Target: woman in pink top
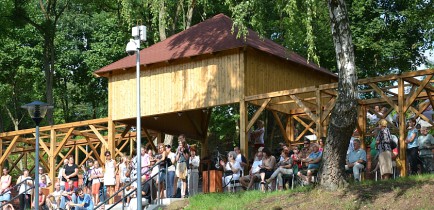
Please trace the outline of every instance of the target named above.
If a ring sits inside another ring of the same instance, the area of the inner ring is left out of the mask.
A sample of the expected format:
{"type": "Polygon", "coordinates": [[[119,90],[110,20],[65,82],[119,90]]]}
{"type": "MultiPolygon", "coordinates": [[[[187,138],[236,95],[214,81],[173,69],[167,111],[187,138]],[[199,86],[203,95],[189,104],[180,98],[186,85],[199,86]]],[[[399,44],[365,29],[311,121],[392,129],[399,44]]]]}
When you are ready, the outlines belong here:
{"type": "Polygon", "coordinates": [[[5,202],[10,201],[11,197],[11,192],[9,191],[9,187],[11,184],[11,180],[12,180],[11,176],[7,173],[9,173],[8,169],[4,168],[3,169],[3,175],[1,176],[0,197],[0,202],[5,202]]]}

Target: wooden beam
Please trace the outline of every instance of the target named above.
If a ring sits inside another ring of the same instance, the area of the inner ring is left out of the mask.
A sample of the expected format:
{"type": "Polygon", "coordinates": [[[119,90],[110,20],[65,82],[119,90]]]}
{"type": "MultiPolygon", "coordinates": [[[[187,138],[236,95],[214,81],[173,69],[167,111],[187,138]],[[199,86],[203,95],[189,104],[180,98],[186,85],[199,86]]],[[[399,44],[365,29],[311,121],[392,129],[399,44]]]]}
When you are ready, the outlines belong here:
{"type": "Polygon", "coordinates": [[[268,104],[271,100],[271,98],[267,98],[262,104],[260,108],[256,111],[254,115],[250,121],[251,122],[248,122],[246,129],[246,131],[250,130],[250,129],[259,117],[260,115],[264,110],[268,104]]]}
{"type": "Polygon", "coordinates": [[[95,134],[96,134],[98,138],[105,147],[105,148],[109,148],[109,146],[107,142],[104,138],[99,132],[93,125],[89,125],[89,126],[92,130],[94,133],[95,134]]]}
{"type": "Polygon", "coordinates": [[[315,131],[311,128],[310,128],[313,124],[310,123],[309,125],[306,123],[301,119],[297,116],[294,116],[293,118],[306,128],[309,128],[309,131],[313,133],[315,133],[315,131]]]}
{"type": "Polygon", "coordinates": [[[336,103],[336,98],[331,98],[329,102],[327,103],[323,112],[321,116],[321,123],[325,123],[324,122],[328,117],[334,107],[336,103]]]}
{"type": "Polygon", "coordinates": [[[405,100],[404,95],[405,97],[404,86],[404,81],[401,77],[399,80],[398,78],[398,115],[400,123],[399,124],[399,146],[400,144],[399,151],[399,158],[397,159],[397,163],[401,162],[401,173],[400,173],[403,177],[407,175],[406,153],[406,150],[407,146],[405,142],[405,130],[406,132],[405,117],[404,106],[405,100]]]}
{"type": "Polygon", "coordinates": [[[247,102],[243,100],[241,100],[240,103],[239,111],[240,115],[240,148],[243,152],[247,160],[249,160],[248,144],[248,140],[247,135],[249,129],[247,129],[248,125],[247,103],[247,102]]]}
{"type": "Polygon", "coordinates": [[[317,139],[320,139],[322,136],[322,122],[321,118],[322,114],[322,105],[321,96],[321,92],[320,90],[316,90],[315,95],[316,93],[316,114],[317,118],[315,122],[316,123],[317,139]]]}
{"type": "Polygon", "coordinates": [[[288,143],[289,139],[286,133],[285,128],[284,128],[282,123],[276,111],[272,111],[272,113],[277,123],[278,127],[279,127],[282,134],[286,143],[287,141],[288,143]]]}
{"type": "MultiPolygon", "coordinates": [[[[404,112],[408,110],[408,109],[418,96],[424,89],[429,82],[432,77],[432,75],[427,75],[425,79],[420,83],[417,89],[412,93],[410,97],[408,97],[405,103],[404,108],[404,112]]],[[[428,87],[427,89],[429,89],[428,87]]]]}
{"type": "Polygon", "coordinates": [[[302,108],[307,115],[315,122],[318,121],[318,117],[312,113],[309,107],[305,106],[301,100],[296,96],[294,95],[290,95],[290,96],[294,101],[295,99],[296,104],[301,108],[302,108]]]}
{"type": "Polygon", "coordinates": [[[301,132],[295,140],[296,141],[300,140],[302,136],[303,137],[305,134],[305,132],[306,134],[308,130],[312,132],[313,133],[314,133],[313,129],[310,127],[314,124],[313,120],[310,124],[309,122],[309,125],[306,125],[305,129],[301,132]]]}
{"type": "Polygon", "coordinates": [[[17,142],[17,140],[21,137],[18,135],[17,134],[9,145],[6,150],[3,154],[0,159],[0,163],[3,163],[9,155],[12,150],[15,146],[15,145],[17,142]]]}
{"type": "Polygon", "coordinates": [[[52,155],[54,156],[58,156],[57,155],[66,143],[71,137],[71,135],[74,130],[74,128],[69,128],[68,132],[67,133],[59,144],[58,144],[56,149],[52,155]]]}
{"type": "MultiPolygon", "coordinates": [[[[93,124],[107,123],[108,122],[108,118],[101,118],[99,119],[95,119],[91,120],[68,123],[50,126],[45,126],[40,128],[40,132],[48,131],[52,129],[56,129],[54,130],[65,128],[78,127],[85,126],[93,124]]],[[[27,129],[16,131],[0,133],[0,137],[11,136],[22,135],[27,134],[31,134],[35,132],[35,128],[31,128],[33,129],[27,129]]]]}
{"type": "Polygon", "coordinates": [[[318,88],[314,86],[310,86],[312,87],[307,87],[292,89],[290,90],[278,91],[262,94],[251,96],[246,96],[245,99],[247,101],[252,101],[270,98],[278,97],[283,96],[287,96],[293,94],[297,94],[315,91],[318,88]]]}
{"type": "MultiPolygon", "coordinates": [[[[423,82],[414,78],[404,78],[404,80],[414,85],[419,85],[419,87],[422,83],[423,85],[423,82]]],[[[432,92],[434,91],[434,87],[430,85],[431,86],[424,86],[424,88],[425,88],[432,92]]],[[[432,75],[431,76],[432,78],[432,75]]]]}
{"type": "MultiPolygon", "coordinates": [[[[155,145],[154,145],[152,136],[151,136],[146,128],[143,128],[144,132],[147,137],[147,139],[151,146],[154,151],[158,151],[155,145]]],[[[140,152],[141,151],[137,151],[138,155],[140,152]]]]}
{"type": "Polygon", "coordinates": [[[92,150],[94,155],[95,155],[95,159],[98,161],[101,166],[104,165],[99,154],[93,144],[91,143],[89,138],[87,137],[85,137],[89,144],[88,144],[91,149],[92,150]]]}
{"type": "Polygon", "coordinates": [[[369,84],[376,92],[380,94],[383,99],[388,103],[389,103],[392,108],[396,110],[398,110],[398,109],[397,105],[393,102],[394,101],[390,99],[389,96],[388,96],[374,83],[369,83],[369,84]]]}

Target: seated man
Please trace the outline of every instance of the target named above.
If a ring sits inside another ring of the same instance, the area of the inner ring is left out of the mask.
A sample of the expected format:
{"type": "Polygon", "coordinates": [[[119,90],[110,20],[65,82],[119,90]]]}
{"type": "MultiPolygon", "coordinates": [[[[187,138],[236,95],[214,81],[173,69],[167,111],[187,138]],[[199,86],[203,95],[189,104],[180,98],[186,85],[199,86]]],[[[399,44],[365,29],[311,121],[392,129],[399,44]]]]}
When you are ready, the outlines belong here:
{"type": "Polygon", "coordinates": [[[60,189],[60,183],[58,182],[56,182],[54,186],[54,188],[55,188],[53,192],[47,196],[46,203],[47,207],[50,209],[59,209],[60,207],[60,203],[61,197],[63,192],[60,189]]]}
{"type": "Polygon", "coordinates": [[[261,180],[259,172],[260,168],[259,166],[262,165],[262,151],[258,151],[256,155],[255,159],[253,163],[250,171],[249,174],[240,178],[240,183],[245,190],[249,190],[255,182],[259,182],[261,180]]]}
{"type": "Polygon", "coordinates": [[[76,193],[78,190],[79,189],[75,188],[73,184],[73,180],[69,180],[68,184],[68,188],[63,191],[62,194],[60,204],[60,208],[63,209],[67,209],[67,207],[66,205],[70,202],[75,203],[76,201],[76,193]]]}
{"type": "Polygon", "coordinates": [[[75,210],[93,210],[94,205],[93,202],[92,198],[89,194],[85,194],[83,190],[84,189],[79,188],[76,193],[77,197],[77,201],[75,202],[70,201],[68,204],[71,207],[75,207],[75,210]]]}
{"type": "MultiPolygon", "coordinates": [[[[304,139],[304,143],[303,148],[298,152],[300,152],[299,155],[299,160],[304,159],[308,158],[308,157],[312,152],[313,151],[312,146],[309,139],[304,139]]],[[[305,169],[306,169],[308,165],[305,163],[306,164],[302,164],[302,168],[305,169]]]]}
{"type": "Polygon", "coordinates": [[[359,148],[361,143],[359,139],[354,139],[353,144],[354,148],[349,153],[347,156],[346,161],[345,170],[349,170],[352,169],[354,178],[357,181],[361,181],[359,180],[360,174],[360,170],[364,168],[364,164],[365,164],[367,160],[366,157],[366,153],[363,149],[359,148]]]}
{"type": "Polygon", "coordinates": [[[307,158],[300,159],[302,163],[304,163],[308,164],[307,170],[305,170],[299,171],[297,175],[303,180],[306,185],[310,184],[313,175],[317,173],[322,159],[322,152],[319,151],[319,147],[316,143],[312,145],[312,150],[313,150],[307,158]]]}

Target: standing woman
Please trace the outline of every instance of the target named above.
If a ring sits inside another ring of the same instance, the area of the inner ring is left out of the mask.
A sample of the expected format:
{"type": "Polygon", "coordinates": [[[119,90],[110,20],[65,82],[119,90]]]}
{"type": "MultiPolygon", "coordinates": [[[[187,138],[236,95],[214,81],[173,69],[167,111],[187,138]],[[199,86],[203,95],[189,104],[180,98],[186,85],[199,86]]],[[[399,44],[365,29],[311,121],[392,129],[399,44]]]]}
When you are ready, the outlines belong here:
{"type": "Polygon", "coordinates": [[[90,158],[86,161],[87,163],[87,167],[84,165],[83,164],[81,168],[83,172],[83,175],[83,186],[86,182],[86,185],[82,187],[86,188],[85,189],[85,191],[87,194],[91,194],[92,184],[92,180],[90,176],[93,168],[94,159],[90,158]],[[84,179],[88,179],[86,180],[84,180],[84,179]]]}
{"type": "Polygon", "coordinates": [[[240,173],[239,173],[241,169],[240,163],[235,160],[237,154],[233,151],[232,151],[228,153],[228,160],[226,164],[225,164],[223,160],[220,160],[220,164],[224,169],[224,178],[223,176],[224,185],[227,186],[228,192],[231,192],[231,186],[230,182],[233,181],[239,180],[240,178],[240,173]]]}
{"type": "Polygon", "coordinates": [[[60,188],[62,191],[66,189],[65,188],[66,181],[64,181],[63,176],[66,164],[67,166],[69,162],[69,160],[68,159],[64,159],[63,164],[63,165],[59,170],[58,177],[57,177],[59,181],[60,179],[60,188]]]}
{"type": "Polygon", "coordinates": [[[65,185],[65,186],[67,189],[71,189],[78,188],[78,174],[79,170],[77,165],[74,163],[74,159],[72,155],[69,155],[68,160],[68,164],[64,167],[63,176],[62,180],[66,182],[65,185]],[[68,184],[69,180],[72,180],[73,182],[74,187],[71,188],[68,184]]]}
{"type": "MultiPolygon", "coordinates": [[[[106,151],[105,153],[106,159],[105,165],[104,180],[104,184],[108,189],[109,196],[114,194],[114,188],[116,183],[115,174],[116,162],[115,160],[111,158],[111,154],[110,151],[106,151]]],[[[109,202],[111,205],[114,201],[114,198],[111,198],[109,202]]]]}
{"type": "Polygon", "coordinates": [[[199,171],[198,170],[200,164],[200,160],[199,156],[196,155],[196,151],[195,147],[191,147],[190,150],[189,168],[188,171],[188,187],[189,197],[191,197],[198,193],[199,171]]]}
{"type": "Polygon", "coordinates": [[[23,181],[24,182],[20,184],[19,191],[20,196],[19,196],[20,210],[29,209],[31,206],[31,202],[30,204],[31,198],[31,190],[27,190],[29,189],[33,186],[33,182],[30,176],[29,177],[29,172],[26,168],[25,170],[24,168],[23,173],[17,180],[17,184],[18,184],[23,181]]]}
{"type": "Polygon", "coordinates": [[[387,127],[387,120],[383,119],[379,120],[379,125],[380,129],[376,138],[376,145],[378,150],[379,156],[379,163],[381,176],[385,179],[389,179],[392,173],[392,156],[391,141],[392,141],[389,129],[387,127]]]}
{"type": "Polygon", "coordinates": [[[92,180],[92,187],[91,194],[93,198],[94,203],[98,203],[99,201],[99,193],[101,185],[101,179],[104,175],[103,176],[102,168],[100,168],[99,163],[96,159],[93,164],[94,167],[90,173],[90,177],[92,180]]]}
{"type": "Polygon", "coordinates": [[[423,172],[426,173],[430,173],[434,172],[433,161],[433,154],[432,150],[434,149],[434,137],[430,134],[428,132],[428,128],[426,127],[422,127],[420,131],[422,133],[421,134],[418,138],[419,147],[421,160],[423,164],[423,172]]]}
{"type": "Polygon", "coordinates": [[[3,168],[3,175],[1,176],[0,195],[0,202],[7,202],[11,200],[11,193],[9,189],[9,188],[11,184],[12,178],[9,174],[8,175],[9,171],[7,168],[3,168]]]}
{"type": "Polygon", "coordinates": [[[407,142],[407,154],[410,165],[410,170],[411,174],[417,174],[418,168],[417,166],[419,161],[418,148],[418,131],[416,127],[416,121],[414,118],[410,118],[408,124],[408,130],[407,137],[405,141],[406,144],[407,142]]]}
{"type": "MultiPolygon", "coordinates": [[[[190,154],[188,146],[185,139],[185,135],[181,134],[178,138],[179,146],[176,152],[176,159],[177,163],[176,168],[176,177],[180,179],[181,179],[182,184],[181,189],[181,198],[184,198],[187,187],[187,162],[189,159],[190,154]]],[[[176,187],[177,185],[177,179],[175,179],[175,185],[176,187]]],[[[175,187],[175,191],[177,188],[175,187]]],[[[173,193],[176,194],[176,192],[173,193]]]]}
{"type": "MultiPolygon", "coordinates": [[[[121,160],[121,162],[118,167],[119,175],[120,179],[120,183],[119,188],[121,188],[123,187],[125,183],[129,182],[129,177],[127,177],[127,172],[129,169],[129,164],[128,159],[126,155],[122,155],[121,160]]],[[[95,202],[93,203],[97,203],[99,202],[95,202]]]]}
{"type": "Polygon", "coordinates": [[[266,184],[265,180],[271,177],[272,174],[276,164],[276,160],[275,158],[271,153],[271,152],[268,148],[264,148],[262,151],[264,155],[263,154],[262,164],[260,167],[261,186],[262,193],[263,192],[265,192],[265,184],[266,184]]]}

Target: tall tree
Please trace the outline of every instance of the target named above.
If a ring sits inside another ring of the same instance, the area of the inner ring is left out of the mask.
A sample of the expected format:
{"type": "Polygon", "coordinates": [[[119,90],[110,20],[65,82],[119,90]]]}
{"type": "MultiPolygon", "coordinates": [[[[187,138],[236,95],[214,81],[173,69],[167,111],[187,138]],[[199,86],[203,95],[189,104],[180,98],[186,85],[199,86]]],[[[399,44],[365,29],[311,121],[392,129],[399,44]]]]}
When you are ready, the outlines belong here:
{"type": "Polygon", "coordinates": [[[328,0],[328,4],[330,13],[331,31],[335,48],[338,71],[339,78],[338,85],[338,94],[336,102],[331,114],[327,134],[327,139],[323,154],[323,166],[321,172],[321,185],[331,190],[343,187],[346,185],[343,168],[345,164],[345,157],[350,138],[356,125],[357,119],[358,96],[357,95],[357,78],[352,37],[348,17],[348,12],[344,0],[328,0]]]}
{"type": "MultiPolygon", "coordinates": [[[[42,59],[43,63],[42,68],[45,75],[45,84],[46,82],[45,92],[46,102],[49,104],[54,104],[53,87],[53,81],[55,70],[55,37],[57,30],[57,25],[60,18],[67,7],[69,0],[50,0],[42,1],[44,0],[37,1],[18,0],[14,2],[14,20],[19,21],[23,21],[33,26],[43,39],[43,50],[42,59]]],[[[49,110],[46,117],[50,124],[54,124],[53,111],[49,110]]]]}

